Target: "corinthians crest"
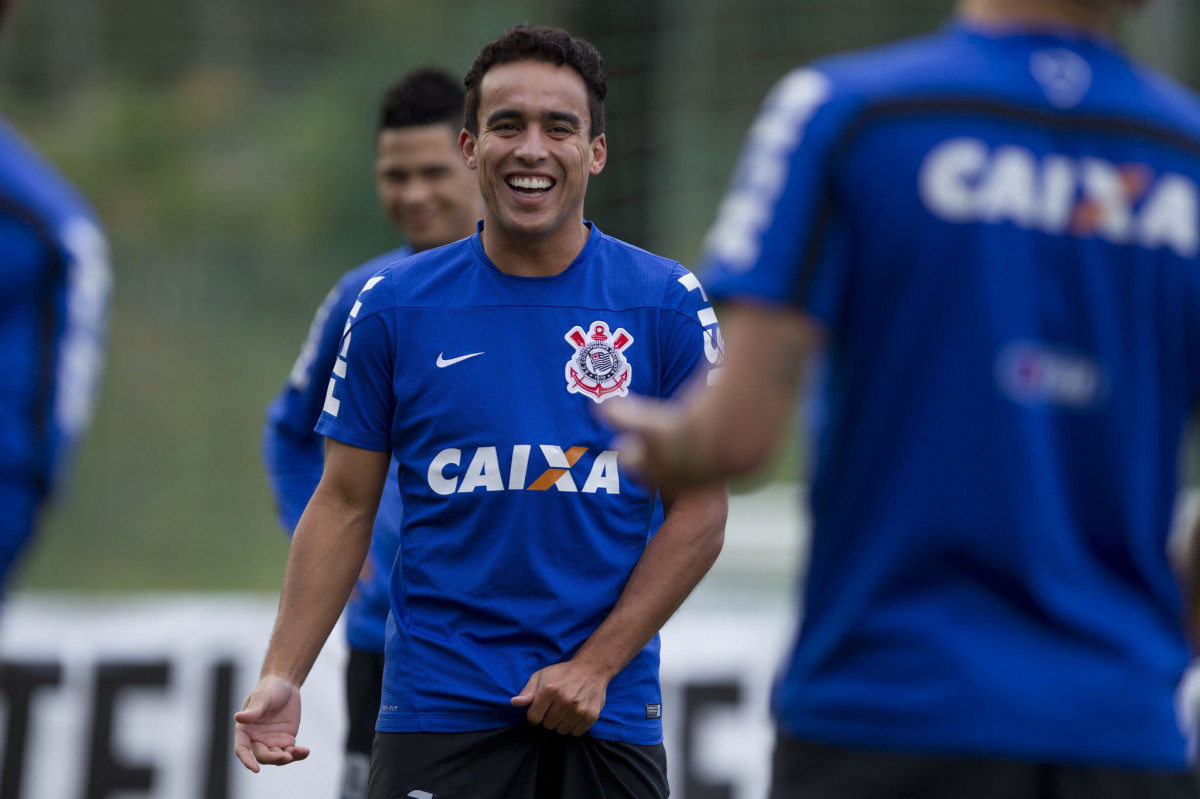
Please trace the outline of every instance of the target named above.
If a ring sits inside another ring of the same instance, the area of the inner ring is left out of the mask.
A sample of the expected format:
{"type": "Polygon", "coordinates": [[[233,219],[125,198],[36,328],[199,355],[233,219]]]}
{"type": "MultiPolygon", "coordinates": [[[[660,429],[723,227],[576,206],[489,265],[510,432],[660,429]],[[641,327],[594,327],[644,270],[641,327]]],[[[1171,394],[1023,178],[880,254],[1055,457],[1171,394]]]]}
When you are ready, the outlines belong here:
{"type": "Polygon", "coordinates": [[[567,362],[565,372],[568,392],[584,394],[599,404],[611,396],[626,396],[631,378],[631,365],[622,352],[633,342],[633,337],[621,327],[613,333],[605,322],[595,320],[587,330],[577,325],[565,337],[566,341],[575,347],[575,353],[567,362]]]}

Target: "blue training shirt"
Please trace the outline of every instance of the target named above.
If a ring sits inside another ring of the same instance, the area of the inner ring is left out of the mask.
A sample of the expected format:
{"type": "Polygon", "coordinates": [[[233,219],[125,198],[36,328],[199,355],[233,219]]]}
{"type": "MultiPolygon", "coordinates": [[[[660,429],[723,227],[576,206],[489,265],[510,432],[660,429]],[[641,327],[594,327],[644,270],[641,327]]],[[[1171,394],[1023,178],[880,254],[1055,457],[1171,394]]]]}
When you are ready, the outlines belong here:
{"type": "MultiPolygon", "coordinates": [[[[367,279],[392,262],[411,255],[412,249],[405,245],[361,265],[343,275],[318,308],[298,357],[284,386],[269,405],[262,437],[262,458],[274,496],[278,521],[290,537],[294,530],[324,471],[324,438],[313,429],[319,417],[349,312],[367,279]]],[[[388,580],[398,547],[402,506],[395,478],[396,465],[393,461],[375,520],[372,542],[367,560],[346,608],[346,636],[350,648],[380,654],[384,652],[386,621],[389,610],[388,580]]]]}
{"type": "Polygon", "coordinates": [[[1200,393],[1200,104],[1176,84],[1132,64],[1108,43],[1066,33],[993,35],[955,24],[937,35],[835,59],[789,74],[769,96],[749,136],[738,173],[707,243],[704,264],[715,297],[800,308],[829,330],[826,405],[811,494],[814,532],[800,634],[775,699],[779,725],[789,735],[835,745],[1139,768],[1184,769],[1186,753],[1173,699],[1189,655],[1182,633],[1182,597],[1166,556],[1184,427],[1200,393]]]}
{"type": "MultiPolygon", "coordinates": [[[[715,316],[697,279],[682,266],[614,239],[592,226],[585,248],[566,270],[555,277],[529,278],[501,273],[485,255],[479,235],[399,261],[367,282],[351,320],[318,431],[354,446],[392,452],[399,465],[398,481],[405,508],[400,554],[392,578],[392,627],[388,636],[382,706],[377,729],[388,732],[456,732],[488,729],[523,722],[527,710],[509,705],[535,671],[570,658],[610,612],[649,539],[656,496],[620,469],[611,434],[595,415],[596,404],[629,392],[669,398],[696,372],[721,358],[715,316]]],[[[657,635],[608,685],[606,707],[588,735],[646,745],[662,741],[657,635]]]]}
{"type": "MultiPolygon", "coordinates": [[[[98,390],[107,337],[108,311],[112,280],[106,241],[91,207],[66,180],[0,119],[0,374],[4,374],[4,389],[0,394],[0,487],[30,494],[38,501],[57,488],[68,472],[76,446],[90,422],[98,390]]],[[[0,542],[0,549],[9,549],[15,542],[0,542]]]]}

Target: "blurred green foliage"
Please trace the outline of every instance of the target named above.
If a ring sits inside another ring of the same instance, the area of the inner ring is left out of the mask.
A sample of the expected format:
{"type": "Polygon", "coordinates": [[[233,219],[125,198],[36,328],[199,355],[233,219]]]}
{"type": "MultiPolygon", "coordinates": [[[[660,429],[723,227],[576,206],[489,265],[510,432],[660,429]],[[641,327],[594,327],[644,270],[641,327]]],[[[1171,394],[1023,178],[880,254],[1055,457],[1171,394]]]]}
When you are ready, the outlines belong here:
{"type": "MultiPolygon", "coordinates": [[[[410,68],[432,63],[461,74],[482,45],[515,22],[558,23],[593,40],[607,57],[609,166],[591,185],[587,214],[609,233],[690,264],[732,169],[742,136],[767,88],[789,68],[827,53],[933,29],[951,8],[952,0],[618,0],[603,4],[572,0],[340,0],[38,0],[24,0],[11,10],[0,40],[0,110],[92,198],[111,238],[116,287],[107,374],[98,413],[68,497],[51,511],[18,588],[96,590],[278,590],[287,543],[275,524],[257,450],[264,409],[290,368],[315,307],[341,272],[399,243],[376,204],[371,174],[376,103],[387,85],[410,68]]],[[[1158,0],[1159,10],[1125,33],[1135,51],[1200,86],[1196,8],[1186,0],[1158,0]]],[[[776,474],[803,475],[805,456],[789,441],[781,448],[776,474]]]]}

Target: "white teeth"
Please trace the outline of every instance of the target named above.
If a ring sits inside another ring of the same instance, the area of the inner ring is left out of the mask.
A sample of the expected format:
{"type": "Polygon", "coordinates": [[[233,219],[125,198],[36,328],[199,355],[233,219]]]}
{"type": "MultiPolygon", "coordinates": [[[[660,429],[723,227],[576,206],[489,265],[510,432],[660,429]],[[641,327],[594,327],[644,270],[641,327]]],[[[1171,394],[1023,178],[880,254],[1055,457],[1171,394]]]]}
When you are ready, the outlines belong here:
{"type": "Polygon", "coordinates": [[[543,190],[551,188],[554,182],[547,178],[529,177],[510,177],[507,182],[513,188],[529,190],[543,190]]]}

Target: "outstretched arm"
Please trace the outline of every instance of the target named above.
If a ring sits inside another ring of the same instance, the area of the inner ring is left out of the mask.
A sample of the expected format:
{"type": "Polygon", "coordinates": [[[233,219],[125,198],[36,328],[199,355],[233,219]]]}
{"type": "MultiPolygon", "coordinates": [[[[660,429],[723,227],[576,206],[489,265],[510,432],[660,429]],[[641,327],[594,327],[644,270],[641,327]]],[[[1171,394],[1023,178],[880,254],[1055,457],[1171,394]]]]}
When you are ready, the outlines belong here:
{"type": "Polygon", "coordinates": [[[369,550],[373,523],[389,464],[389,453],[361,449],[328,439],[324,474],[301,518],[291,544],[275,626],[258,683],[234,718],[237,723],[234,752],[247,768],[257,773],[260,764],[281,765],[306,758],[310,750],[295,745],[300,718],[299,689],[342,611],[369,550]]]}
{"type": "Polygon", "coordinates": [[[613,427],[624,433],[619,443],[623,457],[649,481],[663,488],[698,486],[749,473],[763,464],[772,453],[794,412],[802,375],[811,353],[820,346],[823,334],[812,319],[795,310],[737,304],[721,314],[727,349],[724,372],[718,385],[686,395],[684,400],[664,405],[645,399],[633,398],[611,401],[599,410],[613,427]]]}
{"type": "Polygon", "coordinates": [[[683,491],[672,500],[664,496],[664,523],[649,542],[611,612],[570,661],[546,667],[533,674],[512,705],[528,707],[527,720],[564,734],[583,735],[597,719],[605,703],[607,684],[646,645],[672,615],[713,564],[723,544],[728,498],[724,484],[683,491]]]}

